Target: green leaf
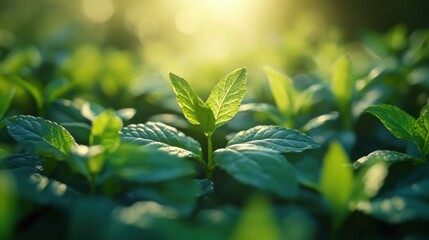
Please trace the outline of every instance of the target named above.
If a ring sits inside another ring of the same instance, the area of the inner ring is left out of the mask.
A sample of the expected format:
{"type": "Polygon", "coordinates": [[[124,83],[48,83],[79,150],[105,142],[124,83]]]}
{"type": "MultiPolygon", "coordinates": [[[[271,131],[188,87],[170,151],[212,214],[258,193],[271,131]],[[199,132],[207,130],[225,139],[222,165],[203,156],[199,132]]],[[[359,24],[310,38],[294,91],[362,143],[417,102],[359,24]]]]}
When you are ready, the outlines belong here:
{"type": "Polygon", "coordinates": [[[275,123],[279,125],[283,124],[285,120],[283,115],[282,114],[279,110],[279,109],[272,105],[263,103],[247,103],[249,104],[244,104],[240,106],[240,112],[252,111],[253,112],[260,113],[264,114],[275,123]]]}
{"type": "Polygon", "coordinates": [[[354,178],[352,169],[349,164],[350,164],[349,159],[345,151],[339,142],[333,142],[330,146],[324,158],[324,164],[321,171],[320,190],[322,194],[328,202],[334,217],[333,225],[334,229],[337,229],[348,214],[348,205],[354,186],[354,178]]]}
{"type": "Polygon", "coordinates": [[[264,69],[269,81],[270,86],[272,94],[274,98],[276,104],[280,111],[288,118],[292,117],[295,112],[295,103],[296,91],[293,84],[293,80],[289,77],[275,70],[271,67],[265,66],[264,69]]]}
{"type": "Polygon", "coordinates": [[[266,240],[279,240],[281,235],[280,228],[277,222],[269,201],[267,198],[261,195],[255,195],[247,202],[245,207],[239,219],[235,230],[232,237],[233,240],[263,239],[266,240]]]}
{"type": "Polygon", "coordinates": [[[428,110],[427,106],[415,123],[414,130],[414,134],[415,140],[419,148],[424,154],[428,154],[429,152],[429,108],[428,110]]]}
{"type": "Polygon", "coordinates": [[[0,169],[7,169],[11,172],[15,174],[26,174],[28,175],[34,173],[41,173],[43,170],[43,160],[36,156],[32,155],[28,153],[23,153],[19,154],[13,154],[9,155],[1,162],[0,163],[0,169]]]}
{"type": "Polygon", "coordinates": [[[21,115],[19,116],[12,117],[7,120],[7,129],[10,135],[17,141],[29,152],[45,157],[52,157],[58,160],[66,160],[73,146],[76,144],[74,139],[66,129],[54,122],[40,118],[26,115],[21,115]]]}
{"type": "Polygon", "coordinates": [[[11,81],[15,83],[23,89],[30,93],[34,99],[39,110],[41,110],[43,107],[43,94],[41,90],[34,84],[21,78],[17,76],[9,76],[10,80],[11,81]]]}
{"type": "Polygon", "coordinates": [[[15,181],[12,175],[5,171],[0,171],[0,222],[3,224],[0,224],[0,239],[12,239],[12,233],[14,232],[14,228],[15,222],[18,218],[16,216],[16,212],[18,205],[16,199],[15,181]]]}
{"type": "Polygon", "coordinates": [[[355,184],[351,198],[352,203],[351,208],[354,209],[358,203],[362,201],[366,201],[375,196],[383,185],[388,172],[387,164],[383,162],[377,162],[371,165],[368,165],[359,171],[356,177],[355,184]]]}
{"type": "Polygon", "coordinates": [[[413,142],[413,131],[416,120],[411,116],[402,110],[395,106],[384,104],[378,104],[380,105],[371,106],[365,109],[365,111],[370,113],[377,117],[384,125],[394,136],[398,138],[402,138],[413,142]]]}
{"type": "Polygon", "coordinates": [[[50,82],[46,87],[44,92],[45,100],[47,103],[51,103],[69,91],[72,87],[72,85],[68,79],[57,79],[55,80],[50,82]]]}
{"type": "Polygon", "coordinates": [[[358,209],[366,214],[370,215],[376,218],[391,224],[398,224],[407,222],[415,220],[429,220],[429,205],[426,200],[422,200],[411,198],[405,197],[396,196],[388,198],[383,199],[379,199],[369,202],[363,202],[358,205],[358,209]]]}
{"type": "Polygon", "coordinates": [[[101,171],[103,167],[106,158],[104,154],[105,148],[100,145],[90,146],[90,147],[83,145],[75,145],[72,150],[69,163],[72,168],[84,176],[91,182],[93,175],[98,175],[101,171]]]}
{"type": "Polygon", "coordinates": [[[227,148],[234,148],[236,144],[242,145],[243,144],[258,147],[261,149],[266,149],[273,150],[279,152],[301,152],[307,149],[313,149],[319,147],[319,145],[313,141],[310,137],[296,130],[284,128],[276,126],[257,126],[248,130],[237,133],[227,144],[227,148]]]}
{"type": "Polygon", "coordinates": [[[309,131],[319,127],[322,126],[328,122],[338,119],[339,115],[338,112],[334,111],[334,112],[329,113],[318,116],[309,120],[302,128],[303,131],[309,131]]]}
{"type": "Polygon", "coordinates": [[[191,163],[185,159],[179,158],[151,148],[142,148],[135,145],[121,144],[117,150],[109,156],[106,165],[107,168],[105,172],[106,176],[100,177],[101,180],[104,177],[116,176],[125,181],[145,184],[148,183],[154,183],[161,182],[187,176],[192,176],[194,173],[194,169],[191,163]]]}
{"type": "Polygon", "coordinates": [[[129,142],[144,146],[151,146],[157,148],[162,151],[175,155],[181,158],[185,157],[198,159],[202,159],[202,152],[200,144],[192,138],[187,136],[183,133],[172,127],[158,122],[148,122],[144,124],[133,124],[123,128],[121,132],[121,137],[124,142],[129,142]]]}
{"type": "Polygon", "coordinates": [[[202,102],[186,80],[172,73],[169,74],[173,89],[175,93],[177,101],[182,110],[184,115],[188,120],[192,124],[196,125],[200,125],[200,121],[198,119],[197,114],[195,110],[195,106],[200,102],[202,102]]]}
{"type": "Polygon", "coordinates": [[[123,121],[127,121],[134,117],[136,113],[136,109],[132,108],[122,108],[124,109],[120,109],[115,112],[117,116],[119,116],[123,121]]]}
{"type": "Polygon", "coordinates": [[[1,90],[0,93],[0,120],[2,119],[4,114],[5,114],[9,107],[15,94],[15,89],[6,89],[9,91],[5,91],[1,90]]]}
{"type": "Polygon", "coordinates": [[[354,89],[355,89],[354,80],[352,76],[352,65],[349,56],[343,56],[335,64],[332,76],[331,89],[334,96],[342,114],[349,114],[348,110],[349,111],[354,89]]]}
{"type": "Polygon", "coordinates": [[[210,107],[206,104],[196,100],[194,101],[198,102],[195,106],[195,113],[197,114],[197,118],[200,124],[200,127],[203,131],[206,136],[211,136],[214,131],[215,131],[216,127],[216,120],[210,107]]]}
{"type": "Polygon", "coordinates": [[[173,207],[178,210],[179,213],[186,215],[190,213],[194,208],[199,191],[198,187],[195,181],[190,177],[182,177],[184,178],[179,178],[172,181],[168,181],[146,185],[141,186],[138,190],[132,192],[138,197],[144,199],[148,199],[164,205],[173,207]]]}
{"type": "Polygon", "coordinates": [[[406,154],[394,151],[386,150],[378,150],[371,153],[370,154],[359,159],[353,163],[353,168],[357,169],[365,165],[370,165],[379,162],[383,162],[389,165],[392,164],[399,162],[410,160],[415,160],[410,156],[406,154]]]}
{"type": "Polygon", "coordinates": [[[97,117],[92,123],[92,127],[90,137],[90,145],[100,145],[104,147],[107,152],[111,152],[115,150],[119,146],[121,141],[120,136],[120,132],[122,128],[123,124],[121,119],[111,110],[107,110],[99,115],[97,117]]]}
{"type": "Polygon", "coordinates": [[[245,68],[241,68],[232,72],[226,76],[221,79],[216,85],[211,92],[206,102],[212,111],[216,120],[216,128],[226,123],[234,117],[239,110],[242,99],[243,100],[246,90],[247,73],[245,68]]]}
{"type": "Polygon", "coordinates": [[[240,182],[259,188],[266,191],[272,192],[284,198],[295,198],[298,192],[298,183],[294,168],[283,156],[273,151],[266,150],[262,148],[254,146],[251,147],[247,146],[238,147],[233,149],[232,148],[220,149],[214,152],[214,160],[219,167],[223,169],[240,182]]]}

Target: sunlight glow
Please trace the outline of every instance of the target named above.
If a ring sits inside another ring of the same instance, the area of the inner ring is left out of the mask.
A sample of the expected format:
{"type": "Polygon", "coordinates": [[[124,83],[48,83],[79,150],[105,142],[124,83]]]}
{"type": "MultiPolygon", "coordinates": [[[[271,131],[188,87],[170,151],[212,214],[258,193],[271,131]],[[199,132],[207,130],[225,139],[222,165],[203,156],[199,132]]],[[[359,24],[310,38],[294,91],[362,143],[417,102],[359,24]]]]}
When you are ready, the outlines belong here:
{"type": "Polygon", "coordinates": [[[189,34],[189,35],[194,33],[198,30],[200,23],[200,19],[198,15],[193,11],[189,9],[187,9],[182,11],[177,14],[175,20],[176,26],[179,31],[184,34],[189,34]]]}
{"type": "Polygon", "coordinates": [[[112,16],[115,10],[115,6],[114,6],[112,1],[110,0],[83,0],[81,4],[81,8],[84,15],[90,20],[96,23],[103,23],[110,19],[112,16]]]}

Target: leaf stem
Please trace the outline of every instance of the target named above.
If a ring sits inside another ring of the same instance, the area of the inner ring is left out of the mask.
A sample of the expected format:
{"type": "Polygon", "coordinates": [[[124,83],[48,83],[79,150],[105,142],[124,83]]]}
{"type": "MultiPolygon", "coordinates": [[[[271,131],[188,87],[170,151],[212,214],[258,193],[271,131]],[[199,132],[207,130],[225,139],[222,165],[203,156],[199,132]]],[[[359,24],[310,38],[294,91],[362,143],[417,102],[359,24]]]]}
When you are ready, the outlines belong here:
{"type": "Polygon", "coordinates": [[[207,135],[207,177],[210,181],[212,179],[214,168],[215,168],[213,160],[213,150],[211,134],[209,135],[207,135]]]}

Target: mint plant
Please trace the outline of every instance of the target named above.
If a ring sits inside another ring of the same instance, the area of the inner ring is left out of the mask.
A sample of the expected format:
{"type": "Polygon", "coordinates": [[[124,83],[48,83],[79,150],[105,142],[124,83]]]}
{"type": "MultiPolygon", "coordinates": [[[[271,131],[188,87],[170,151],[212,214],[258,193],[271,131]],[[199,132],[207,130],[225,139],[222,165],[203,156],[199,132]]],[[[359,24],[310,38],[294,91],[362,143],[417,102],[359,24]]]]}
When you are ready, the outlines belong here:
{"type": "Polygon", "coordinates": [[[248,130],[237,133],[229,140],[226,147],[213,151],[211,137],[215,130],[232,119],[238,111],[246,89],[246,69],[240,68],[227,75],[218,82],[205,102],[195,93],[186,80],[170,72],[170,78],[179,104],[185,116],[191,124],[198,126],[207,138],[207,159],[203,159],[202,149],[197,141],[174,128],[161,123],[153,122],[142,124],[134,124],[124,127],[121,133],[122,140],[144,146],[151,146],[175,156],[194,159],[200,163],[205,170],[207,178],[211,180],[216,167],[220,167],[240,182],[275,193],[281,197],[292,198],[296,196],[298,191],[298,181],[293,167],[280,153],[301,152],[305,150],[317,148],[318,144],[306,135],[298,131],[277,126],[257,126],[248,130]]]}

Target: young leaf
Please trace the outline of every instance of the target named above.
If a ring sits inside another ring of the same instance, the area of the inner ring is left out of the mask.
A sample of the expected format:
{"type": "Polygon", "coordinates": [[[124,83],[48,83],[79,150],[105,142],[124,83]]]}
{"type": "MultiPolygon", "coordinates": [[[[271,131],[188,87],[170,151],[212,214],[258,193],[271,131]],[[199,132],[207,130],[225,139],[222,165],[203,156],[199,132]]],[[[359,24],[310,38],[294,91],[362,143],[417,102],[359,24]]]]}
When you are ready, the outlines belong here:
{"type": "Polygon", "coordinates": [[[9,107],[15,94],[15,89],[12,89],[8,91],[0,91],[0,120],[2,119],[4,114],[5,114],[9,107]]]}
{"type": "Polygon", "coordinates": [[[346,114],[348,110],[346,109],[350,109],[350,105],[353,92],[355,88],[354,83],[352,76],[351,62],[348,56],[342,56],[337,62],[334,68],[331,85],[332,92],[336,100],[342,114],[346,114]]]}
{"type": "Polygon", "coordinates": [[[172,73],[169,74],[173,89],[175,93],[177,101],[182,110],[184,115],[188,120],[192,124],[196,125],[200,125],[200,122],[198,118],[195,110],[195,106],[200,102],[202,102],[186,80],[172,73]]]}
{"type": "Polygon", "coordinates": [[[121,141],[119,134],[123,124],[122,121],[113,111],[108,110],[97,116],[97,117],[92,123],[92,127],[90,137],[90,145],[100,145],[104,147],[107,152],[111,152],[115,150],[119,145],[121,141]]]}
{"type": "Polygon", "coordinates": [[[261,195],[254,195],[249,201],[246,205],[240,218],[232,238],[234,240],[262,239],[267,240],[279,240],[281,235],[280,228],[276,222],[276,218],[271,208],[271,204],[267,198],[261,195]]]}
{"type": "Polygon", "coordinates": [[[238,111],[240,107],[241,101],[243,100],[246,90],[247,73],[245,68],[241,68],[232,72],[220,80],[213,89],[208,98],[206,103],[212,111],[216,120],[216,128],[226,123],[233,118],[238,111]]]}
{"type": "Polygon", "coordinates": [[[257,147],[261,149],[266,149],[273,150],[279,152],[301,152],[307,149],[313,149],[319,147],[319,145],[313,141],[310,137],[296,130],[284,128],[276,126],[257,126],[248,130],[237,133],[227,144],[227,148],[234,148],[235,145],[241,144],[249,145],[257,147]]]}
{"type": "Polygon", "coordinates": [[[352,169],[349,164],[350,164],[347,154],[338,142],[333,142],[330,146],[324,158],[324,164],[322,168],[320,183],[320,190],[330,206],[334,217],[333,224],[334,229],[338,228],[348,213],[348,209],[347,209],[354,186],[354,178],[352,169]]]}
{"type": "Polygon", "coordinates": [[[197,100],[194,101],[198,103],[196,104],[195,105],[195,112],[198,120],[200,124],[200,127],[206,136],[210,136],[215,131],[216,127],[216,120],[211,109],[208,105],[197,100]]]}
{"type": "Polygon", "coordinates": [[[295,111],[294,106],[295,108],[295,100],[296,92],[291,78],[277,71],[270,67],[266,66],[265,65],[264,69],[269,81],[270,86],[272,94],[274,98],[276,104],[280,111],[289,118],[293,115],[295,111]]]}
{"type": "Polygon", "coordinates": [[[415,123],[414,130],[415,141],[420,149],[424,154],[428,154],[429,152],[429,109],[425,107],[425,109],[415,123]]]}
{"type": "Polygon", "coordinates": [[[39,155],[43,157],[52,157],[58,160],[66,160],[73,146],[76,144],[74,139],[66,129],[56,123],[44,119],[26,115],[21,115],[19,116],[12,117],[7,120],[7,129],[10,135],[24,147],[28,152],[39,155]]]}
{"type": "Polygon", "coordinates": [[[229,148],[216,150],[214,156],[214,160],[222,170],[223,169],[240,182],[251,185],[266,191],[272,192],[281,197],[288,198],[295,198],[298,192],[298,183],[294,168],[283,156],[278,153],[255,146],[243,146],[235,149],[229,148]]]}
{"type": "Polygon", "coordinates": [[[402,138],[413,142],[413,131],[414,125],[416,120],[411,116],[397,107],[391,105],[383,104],[378,104],[380,105],[371,106],[365,109],[365,111],[370,113],[377,117],[384,125],[394,136],[398,138],[402,138]]]}
{"type": "Polygon", "coordinates": [[[75,145],[72,150],[69,162],[72,168],[84,176],[91,181],[93,175],[98,175],[101,171],[104,165],[105,159],[104,153],[105,149],[100,145],[90,146],[90,147],[83,145],[75,145]]]}
{"type": "Polygon", "coordinates": [[[202,152],[200,144],[192,138],[187,136],[183,133],[172,127],[158,122],[148,122],[144,124],[133,124],[123,128],[121,132],[121,137],[124,142],[134,143],[138,145],[155,147],[162,151],[175,155],[181,158],[184,157],[199,159],[202,157],[202,152]]]}

